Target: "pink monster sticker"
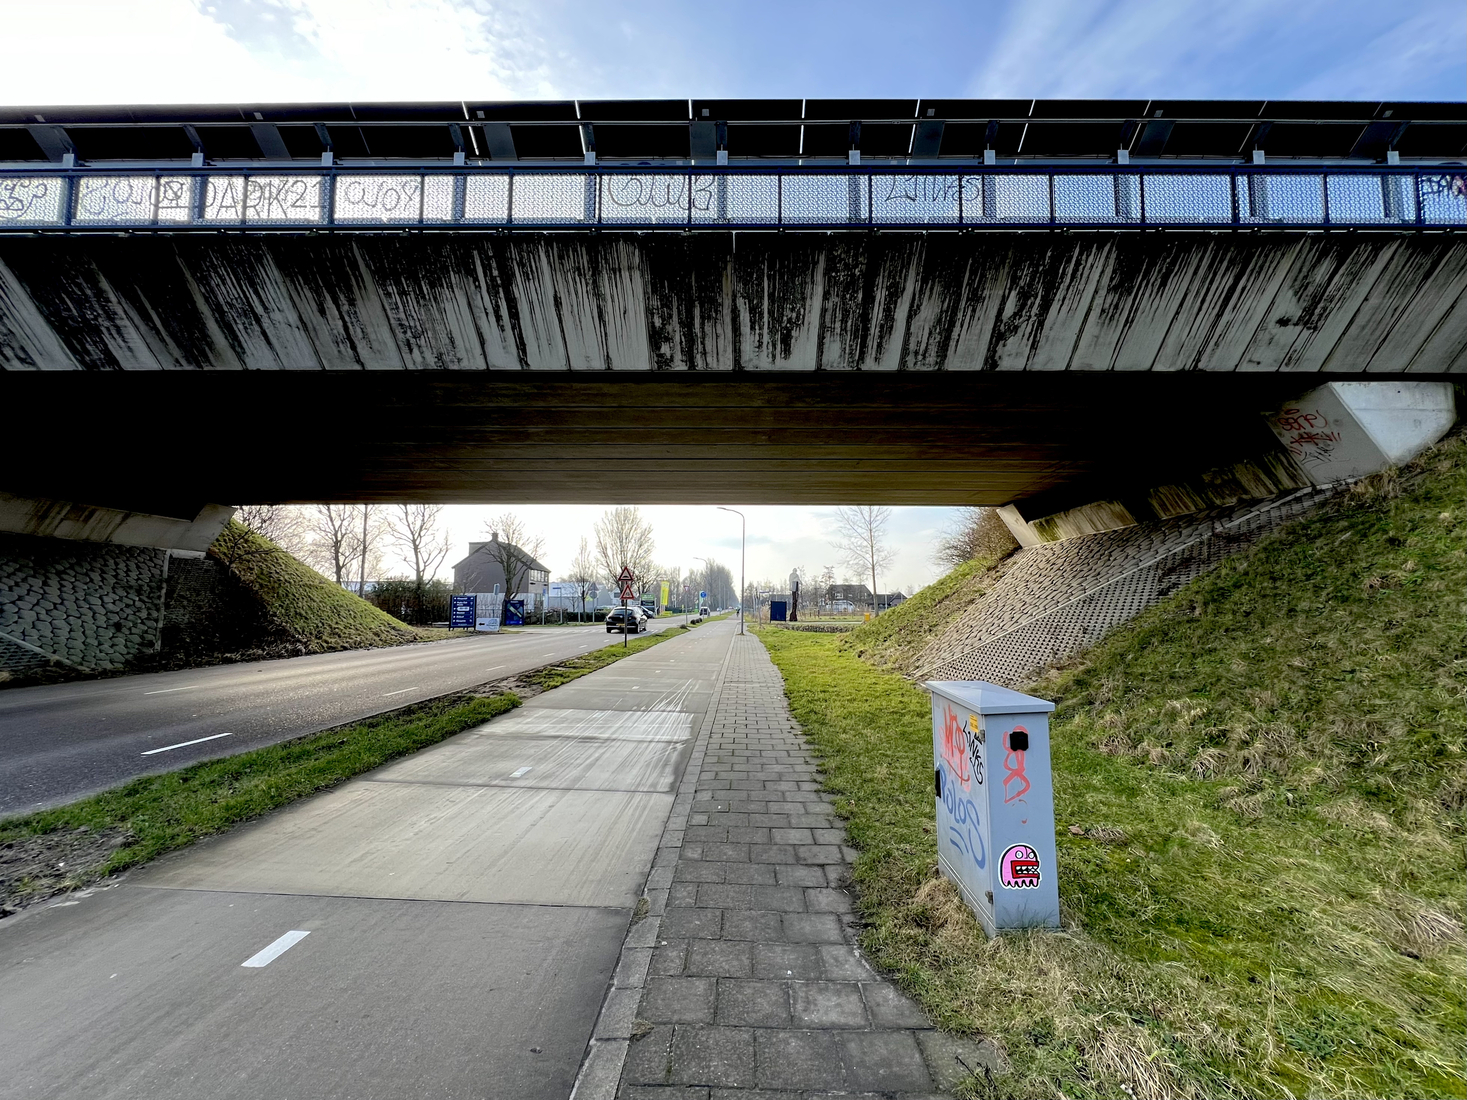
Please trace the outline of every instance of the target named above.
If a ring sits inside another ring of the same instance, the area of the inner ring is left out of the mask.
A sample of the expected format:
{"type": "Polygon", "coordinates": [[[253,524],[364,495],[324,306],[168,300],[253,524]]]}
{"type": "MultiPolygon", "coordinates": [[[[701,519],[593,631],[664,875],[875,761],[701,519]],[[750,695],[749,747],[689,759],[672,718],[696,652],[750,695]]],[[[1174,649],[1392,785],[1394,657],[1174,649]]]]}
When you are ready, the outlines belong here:
{"type": "Polygon", "coordinates": [[[1037,852],[1032,847],[1022,844],[1017,844],[1009,847],[1002,855],[999,866],[1001,884],[1006,888],[1014,889],[1039,887],[1041,879],[1040,860],[1037,852]]]}

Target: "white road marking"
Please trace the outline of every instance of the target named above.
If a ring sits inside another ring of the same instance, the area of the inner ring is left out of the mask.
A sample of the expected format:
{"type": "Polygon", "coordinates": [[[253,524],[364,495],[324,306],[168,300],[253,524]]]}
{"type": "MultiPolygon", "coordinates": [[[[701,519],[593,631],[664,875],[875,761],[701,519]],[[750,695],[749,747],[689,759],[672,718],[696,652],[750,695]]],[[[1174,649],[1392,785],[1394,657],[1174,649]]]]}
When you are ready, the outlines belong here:
{"type": "Polygon", "coordinates": [[[532,770],[530,766],[526,766],[520,768],[512,773],[511,773],[510,778],[517,778],[521,777],[532,770]]]}
{"type": "Polygon", "coordinates": [[[405,688],[392,692],[386,693],[381,697],[389,697],[397,694],[401,694],[413,690],[412,688],[405,688]]]}
{"type": "Polygon", "coordinates": [[[486,669],[485,671],[495,671],[503,668],[508,666],[502,665],[498,666],[493,666],[486,669]]]}
{"type": "Polygon", "coordinates": [[[242,967],[259,968],[264,967],[310,934],[309,931],[293,930],[284,934],[269,945],[242,963],[242,967]]]}
{"type": "Polygon", "coordinates": [[[192,689],[200,685],[190,685],[168,689],[162,689],[141,693],[147,695],[160,694],[192,689]]]}
{"type": "Polygon", "coordinates": [[[542,653],[542,657],[546,657],[553,656],[555,651],[551,651],[551,652],[543,654],[542,653]]]}
{"type": "Polygon", "coordinates": [[[152,755],[213,740],[233,735],[227,732],[167,746],[144,751],[141,755],[152,755]]]}

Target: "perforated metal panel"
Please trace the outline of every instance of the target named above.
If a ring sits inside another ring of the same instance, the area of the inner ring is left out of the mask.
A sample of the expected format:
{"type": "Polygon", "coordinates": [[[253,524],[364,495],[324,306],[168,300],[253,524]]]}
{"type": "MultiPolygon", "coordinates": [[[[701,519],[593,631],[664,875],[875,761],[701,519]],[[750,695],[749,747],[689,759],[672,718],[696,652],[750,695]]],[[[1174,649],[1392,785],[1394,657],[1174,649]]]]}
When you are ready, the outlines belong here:
{"type": "Polygon", "coordinates": [[[1275,528],[1307,512],[1336,491],[1329,487],[1288,496],[1264,505],[1251,504],[1177,522],[1144,525],[1022,550],[975,610],[967,645],[929,653],[936,660],[919,674],[922,679],[982,680],[1012,686],[1022,684],[1046,667],[1095,644],[1110,632],[1275,528]]]}

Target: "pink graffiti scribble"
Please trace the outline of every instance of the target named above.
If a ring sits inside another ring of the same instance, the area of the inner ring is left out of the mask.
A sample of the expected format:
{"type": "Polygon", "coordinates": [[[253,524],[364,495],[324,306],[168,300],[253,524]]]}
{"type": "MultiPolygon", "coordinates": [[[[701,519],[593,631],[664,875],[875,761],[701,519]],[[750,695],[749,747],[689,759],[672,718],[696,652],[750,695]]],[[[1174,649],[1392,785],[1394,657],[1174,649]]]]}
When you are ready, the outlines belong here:
{"type": "Polygon", "coordinates": [[[1027,742],[1027,731],[1021,726],[1003,734],[1003,741],[1005,752],[1004,764],[1005,774],[1002,784],[1005,796],[1003,803],[1007,804],[1022,798],[1030,790],[1031,785],[1026,775],[1026,751],[1022,749],[1015,750],[1010,747],[1011,734],[1017,732],[1024,733],[1027,742]],[[1010,791],[1011,785],[1022,784],[1017,790],[1010,791]]]}
{"type": "Polygon", "coordinates": [[[1022,844],[1011,845],[1004,853],[999,864],[1001,886],[1012,889],[1037,888],[1041,881],[1040,859],[1036,850],[1030,846],[1022,844]]]}
{"type": "Polygon", "coordinates": [[[967,741],[962,727],[957,717],[950,708],[944,706],[942,755],[945,762],[965,789],[971,786],[971,775],[968,764],[967,741]]]}

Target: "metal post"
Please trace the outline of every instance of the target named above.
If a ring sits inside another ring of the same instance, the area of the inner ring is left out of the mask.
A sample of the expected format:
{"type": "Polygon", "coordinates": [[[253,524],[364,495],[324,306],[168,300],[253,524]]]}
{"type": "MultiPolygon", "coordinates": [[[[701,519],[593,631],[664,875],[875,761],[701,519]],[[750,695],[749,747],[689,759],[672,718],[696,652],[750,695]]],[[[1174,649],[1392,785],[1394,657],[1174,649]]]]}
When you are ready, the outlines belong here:
{"type": "Polygon", "coordinates": [[[739,599],[740,605],[739,632],[741,636],[745,634],[745,620],[744,597],[745,584],[746,519],[742,512],[722,506],[718,506],[719,510],[729,511],[740,516],[741,522],[741,562],[739,599]]]}

